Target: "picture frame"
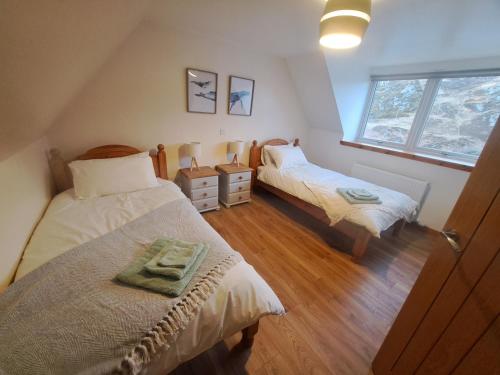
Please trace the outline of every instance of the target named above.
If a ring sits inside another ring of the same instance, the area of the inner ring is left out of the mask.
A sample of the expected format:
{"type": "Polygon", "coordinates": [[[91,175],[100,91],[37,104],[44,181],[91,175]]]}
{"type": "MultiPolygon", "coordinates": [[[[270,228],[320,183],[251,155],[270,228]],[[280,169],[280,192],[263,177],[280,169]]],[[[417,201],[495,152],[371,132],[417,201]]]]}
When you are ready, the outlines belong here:
{"type": "Polygon", "coordinates": [[[194,113],[216,114],[217,108],[217,99],[218,73],[192,68],[186,68],[186,82],[187,104],[187,112],[194,113]]]}
{"type": "Polygon", "coordinates": [[[228,107],[228,115],[250,116],[252,115],[253,107],[253,100],[255,88],[255,80],[232,75],[231,74],[229,82],[228,107]]]}

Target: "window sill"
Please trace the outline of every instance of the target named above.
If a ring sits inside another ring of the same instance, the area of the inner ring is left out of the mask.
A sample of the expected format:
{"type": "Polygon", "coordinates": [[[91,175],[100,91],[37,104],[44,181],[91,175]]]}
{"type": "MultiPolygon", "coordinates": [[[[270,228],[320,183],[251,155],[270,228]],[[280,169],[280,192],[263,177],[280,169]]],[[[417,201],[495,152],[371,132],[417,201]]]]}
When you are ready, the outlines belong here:
{"type": "Polygon", "coordinates": [[[371,145],[360,143],[341,140],[340,143],[342,145],[356,148],[385,154],[422,162],[445,167],[463,171],[470,172],[473,170],[474,166],[469,164],[432,157],[419,154],[415,154],[397,150],[371,145]]]}

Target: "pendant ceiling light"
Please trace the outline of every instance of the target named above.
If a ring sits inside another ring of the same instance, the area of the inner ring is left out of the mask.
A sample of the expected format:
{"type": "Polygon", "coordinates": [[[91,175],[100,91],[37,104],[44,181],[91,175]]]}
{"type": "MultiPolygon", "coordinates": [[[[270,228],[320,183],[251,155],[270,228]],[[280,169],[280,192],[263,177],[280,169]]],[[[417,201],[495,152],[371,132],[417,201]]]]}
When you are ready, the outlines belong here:
{"type": "Polygon", "coordinates": [[[371,0],[328,0],[325,9],[320,25],[320,44],[325,47],[336,49],[345,49],[355,47],[359,45],[371,19],[371,0]]]}

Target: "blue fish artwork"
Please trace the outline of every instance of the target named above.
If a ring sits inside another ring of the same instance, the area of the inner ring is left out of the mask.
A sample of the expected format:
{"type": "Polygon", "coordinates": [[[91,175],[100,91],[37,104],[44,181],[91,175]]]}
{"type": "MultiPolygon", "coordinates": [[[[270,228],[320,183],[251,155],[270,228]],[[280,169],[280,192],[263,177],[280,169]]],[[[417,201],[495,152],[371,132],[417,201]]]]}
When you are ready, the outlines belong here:
{"type": "Polygon", "coordinates": [[[239,102],[242,110],[246,113],[243,102],[243,98],[250,95],[250,92],[245,90],[245,91],[232,92],[230,96],[230,111],[232,110],[235,105],[239,102]]]}

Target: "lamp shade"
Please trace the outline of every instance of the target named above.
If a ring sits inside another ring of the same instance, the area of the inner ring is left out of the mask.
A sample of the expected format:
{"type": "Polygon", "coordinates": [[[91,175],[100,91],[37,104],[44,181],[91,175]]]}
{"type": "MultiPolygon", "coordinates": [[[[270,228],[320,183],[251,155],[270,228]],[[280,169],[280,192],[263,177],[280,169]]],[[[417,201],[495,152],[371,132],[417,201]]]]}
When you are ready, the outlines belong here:
{"type": "Polygon", "coordinates": [[[244,142],[242,141],[231,141],[233,142],[229,142],[229,152],[232,153],[239,155],[243,153],[244,146],[244,142]]]}
{"type": "Polygon", "coordinates": [[[192,143],[186,144],[186,151],[189,157],[200,158],[201,156],[202,149],[201,148],[201,143],[197,142],[190,142],[192,143]]]}
{"type": "Polygon", "coordinates": [[[354,47],[360,44],[371,19],[371,0],[328,0],[324,13],[320,23],[320,44],[325,47],[336,49],[345,49],[354,47]]]}

